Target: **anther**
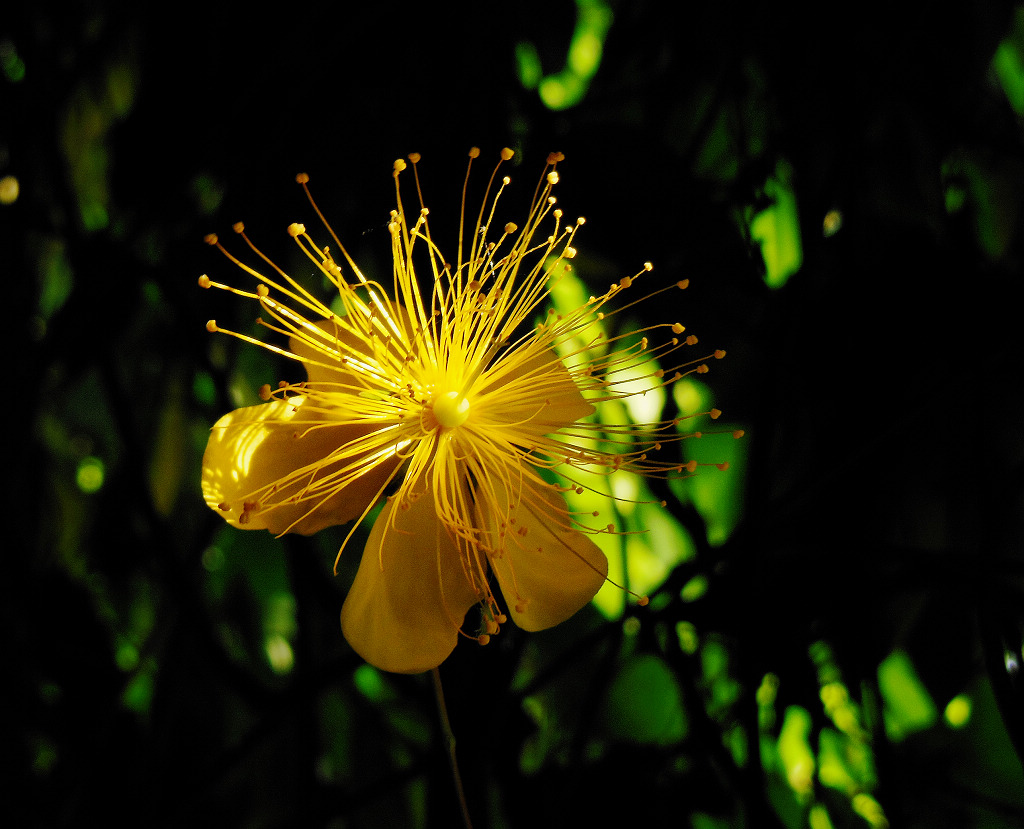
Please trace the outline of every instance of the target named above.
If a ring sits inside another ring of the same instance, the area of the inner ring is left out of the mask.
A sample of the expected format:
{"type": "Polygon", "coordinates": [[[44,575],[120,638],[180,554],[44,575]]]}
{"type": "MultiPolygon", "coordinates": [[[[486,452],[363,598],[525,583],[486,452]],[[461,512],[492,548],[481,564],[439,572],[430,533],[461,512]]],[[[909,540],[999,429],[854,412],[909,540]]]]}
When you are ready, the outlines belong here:
{"type": "Polygon", "coordinates": [[[683,279],[676,283],[678,289],[683,290],[681,289],[686,289],[689,285],[689,279],[683,279]]]}
{"type": "Polygon", "coordinates": [[[211,319],[206,324],[206,328],[208,332],[212,333],[216,333],[219,329],[215,320],[211,319]]]}
{"type": "Polygon", "coordinates": [[[308,174],[304,173],[298,173],[295,178],[296,182],[303,185],[309,183],[309,178],[308,174]]]}
{"type": "Polygon", "coordinates": [[[722,413],[718,408],[712,408],[709,412],[709,416],[713,419],[718,419],[722,413]]]}
{"type": "Polygon", "coordinates": [[[208,276],[204,274],[199,277],[198,282],[199,287],[206,289],[210,288],[212,283],[208,276]]]}
{"type": "Polygon", "coordinates": [[[511,149],[506,147],[502,149],[500,154],[503,161],[509,161],[513,156],[515,152],[511,149]]]}
{"type": "Polygon", "coordinates": [[[268,401],[271,397],[271,388],[269,384],[263,384],[260,388],[258,392],[258,396],[264,401],[268,401]]]}
{"type": "Polygon", "coordinates": [[[269,295],[269,290],[267,286],[263,284],[259,284],[256,289],[257,296],[264,298],[269,295]]]}
{"type": "Polygon", "coordinates": [[[671,327],[672,332],[676,334],[680,334],[685,330],[684,326],[679,323],[674,323],[671,327]]]}
{"type": "Polygon", "coordinates": [[[218,236],[212,233],[208,234],[204,237],[204,242],[211,246],[217,245],[218,241],[218,236]]]}
{"type": "Polygon", "coordinates": [[[692,334],[687,337],[685,341],[687,345],[694,345],[698,342],[698,338],[692,334]]]}
{"type": "Polygon", "coordinates": [[[480,154],[480,149],[474,146],[470,148],[468,155],[472,159],[478,158],[480,154]]]}
{"type": "Polygon", "coordinates": [[[507,234],[513,234],[518,230],[518,226],[513,222],[508,222],[504,227],[504,232],[507,234]]]}
{"type": "Polygon", "coordinates": [[[726,350],[719,349],[714,352],[714,357],[717,359],[723,359],[726,355],[726,350]]]}
{"type": "Polygon", "coordinates": [[[553,152],[548,155],[547,160],[547,165],[553,165],[559,162],[564,160],[565,157],[563,153],[559,152],[553,152]]]}
{"type": "Polygon", "coordinates": [[[245,228],[243,222],[237,222],[232,225],[233,231],[238,234],[244,233],[245,228]]]}
{"type": "Polygon", "coordinates": [[[547,182],[552,185],[558,183],[559,177],[557,172],[553,171],[548,174],[547,178],[547,182]]]}
{"type": "Polygon", "coordinates": [[[619,287],[625,289],[631,287],[632,283],[632,277],[626,276],[621,278],[619,282],[619,287]]]}
{"type": "Polygon", "coordinates": [[[408,154],[408,159],[411,163],[416,164],[421,160],[421,155],[416,152],[408,154]]]}
{"type": "Polygon", "coordinates": [[[745,434],[745,430],[740,429],[733,431],[732,435],[734,439],[741,439],[745,434]]]}
{"type": "Polygon", "coordinates": [[[304,234],[306,230],[304,225],[300,223],[292,223],[287,228],[288,234],[294,238],[304,234]]]}
{"type": "Polygon", "coordinates": [[[482,634],[477,637],[478,644],[482,646],[486,646],[489,642],[491,637],[487,634],[482,634]]]}

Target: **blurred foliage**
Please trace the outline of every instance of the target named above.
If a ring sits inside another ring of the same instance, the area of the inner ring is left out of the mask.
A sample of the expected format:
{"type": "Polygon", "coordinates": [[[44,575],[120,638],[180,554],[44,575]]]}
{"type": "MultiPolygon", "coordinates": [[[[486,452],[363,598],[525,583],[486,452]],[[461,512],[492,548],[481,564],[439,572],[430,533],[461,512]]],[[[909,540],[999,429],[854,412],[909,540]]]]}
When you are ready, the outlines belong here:
{"type": "Polygon", "coordinates": [[[460,820],[430,679],[387,675],[361,663],[342,640],[337,616],[359,554],[330,571],[345,529],[285,540],[231,530],[201,502],[198,475],[209,424],[288,370],[263,353],[205,333],[209,317],[255,332],[244,305],[195,288],[197,275],[228,267],[201,240],[240,219],[271,253],[284,250],[284,225],[308,213],[292,181],[300,169],[314,174],[319,201],[360,263],[386,274],[391,159],[418,150],[427,202],[450,223],[468,146],[516,146],[528,182],[550,149],[566,152],[561,200],[587,215],[570,295],[655,262],[653,277],[691,280],[673,314],[728,359],[644,403],[704,435],[686,441],[684,459],[708,465],[683,482],[611,478],[609,493],[585,495],[628,535],[604,536],[614,581],[651,599],[645,608],[611,585],[566,625],[531,636],[508,627],[487,648],[463,642],[441,670],[470,809],[476,829],[584,825],[621,813],[646,824],[694,827],[1017,827],[1024,821],[1024,440],[1017,288],[1024,265],[1024,7],[990,1],[949,12],[923,4],[830,8],[835,20],[797,18],[776,5],[564,1],[434,8],[314,3],[293,16],[216,3],[145,7],[112,0],[17,6],[0,21],[0,271],[14,294],[13,387],[28,419],[14,440],[5,503],[11,517],[2,608],[9,662],[3,711],[4,823],[21,826],[453,827],[460,820]]]}

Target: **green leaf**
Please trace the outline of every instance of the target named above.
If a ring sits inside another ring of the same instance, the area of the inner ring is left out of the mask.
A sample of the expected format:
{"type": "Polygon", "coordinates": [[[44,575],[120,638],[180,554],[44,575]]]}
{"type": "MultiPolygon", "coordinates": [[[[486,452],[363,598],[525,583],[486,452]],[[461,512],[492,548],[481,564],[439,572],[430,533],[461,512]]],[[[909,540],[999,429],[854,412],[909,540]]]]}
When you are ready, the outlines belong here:
{"type": "Polygon", "coordinates": [[[663,660],[655,655],[647,654],[632,657],[623,666],[609,688],[604,707],[604,725],[610,738],[643,744],[668,745],[682,740],[689,729],[683,702],[682,692],[672,672],[663,660]]]}
{"type": "Polygon", "coordinates": [[[919,678],[908,655],[904,651],[895,650],[879,665],[878,672],[879,690],[883,700],[885,728],[890,739],[898,741],[912,733],[926,729],[933,725],[937,717],[937,710],[934,702],[919,678]]]}

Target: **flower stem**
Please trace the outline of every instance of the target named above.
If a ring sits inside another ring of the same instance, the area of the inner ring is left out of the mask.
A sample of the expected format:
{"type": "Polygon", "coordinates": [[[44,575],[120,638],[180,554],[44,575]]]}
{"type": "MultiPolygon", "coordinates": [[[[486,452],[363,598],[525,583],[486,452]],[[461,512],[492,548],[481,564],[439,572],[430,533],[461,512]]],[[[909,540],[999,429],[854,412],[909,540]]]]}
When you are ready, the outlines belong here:
{"type": "Polygon", "coordinates": [[[445,741],[455,787],[461,811],[465,829],[472,829],[472,825],[468,810],[461,778],[456,758],[456,740],[449,720],[439,670],[436,666],[431,671],[440,720],[445,741]]]}

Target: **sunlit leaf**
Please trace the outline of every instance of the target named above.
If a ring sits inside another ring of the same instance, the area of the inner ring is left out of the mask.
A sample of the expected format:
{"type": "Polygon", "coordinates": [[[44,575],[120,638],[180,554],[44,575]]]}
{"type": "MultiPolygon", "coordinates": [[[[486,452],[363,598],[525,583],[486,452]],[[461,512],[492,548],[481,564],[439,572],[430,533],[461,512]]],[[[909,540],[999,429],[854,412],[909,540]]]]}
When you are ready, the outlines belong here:
{"type": "Polygon", "coordinates": [[[931,696],[919,678],[909,657],[905,652],[897,650],[892,653],[878,666],[878,685],[884,704],[884,717],[886,733],[892,740],[900,740],[913,733],[930,727],[935,723],[937,716],[936,706],[931,696]]]}
{"type": "Polygon", "coordinates": [[[970,696],[966,694],[961,694],[951,699],[944,710],[944,719],[951,728],[964,728],[969,722],[971,717],[972,703],[970,696]]]}
{"type": "Polygon", "coordinates": [[[725,430],[717,434],[704,434],[702,438],[686,440],[685,449],[686,457],[699,463],[697,473],[691,477],[671,483],[673,490],[679,494],[681,500],[691,502],[700,514],[706,525],[708,542],[717,545],[727,540],[742,516],[746,450],[746,441],[735,439],[729,425],[718,422],[711,428],[725,430]],[[715,468],[720,464],[729,464],[727,469],[715,468]]]}
{"type": "Polygon", "coordinates": [[[799,218],[795,195],[790,184],[791,173],[788,165],[780,163],[775,176],[765,183],[765,194],[773,203],[751,218],[749,227],[751,238],[759,243],[765,267],[765,282],[772,288],[781,288],[801,267],[803,256],[799,218]]]}
{"type": "Polygon", "coordinates": [[[809,741],[811,729],[811,717],[807,710],[799,706],[788,706],[785,711],[778,741],[778,752],[788,785],[799,799],[809,797],[813,790],[813,781],[816,765],[815,757],[809,741]]]}

